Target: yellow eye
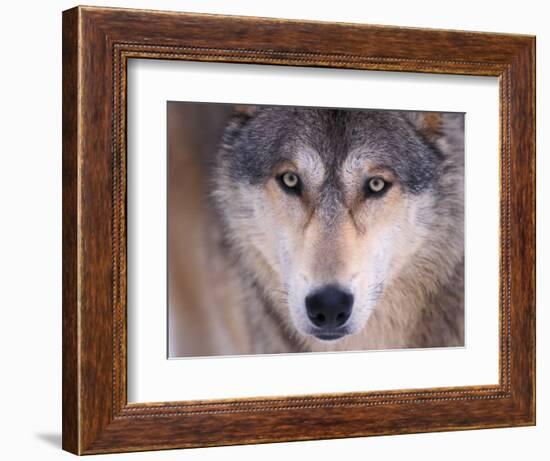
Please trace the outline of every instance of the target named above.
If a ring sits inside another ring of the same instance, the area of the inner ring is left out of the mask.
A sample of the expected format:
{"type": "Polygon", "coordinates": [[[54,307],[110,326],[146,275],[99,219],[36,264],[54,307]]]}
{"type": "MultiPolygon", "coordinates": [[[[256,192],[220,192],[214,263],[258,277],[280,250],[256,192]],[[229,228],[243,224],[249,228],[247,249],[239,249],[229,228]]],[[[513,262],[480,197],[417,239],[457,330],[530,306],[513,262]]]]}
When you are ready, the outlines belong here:
{"type": "Polygon", "coordinates": [[[386,186],[387,183],[382,178],[378,177],[374,177],[369,180],[368,185],[369,190],[374,193],[378,193],[382,191],[386,186]]]}
{"type": "Polygon", "coordinates": [[[297,175],[291,172],[288,172],[283,174],[281,179],[284,185],[289,188],[293,189],[294,188],[298,185],[299,179],[297,175]]]}
{"type": "Polygon", "coordinates": [[[282,190],[286,193],[291,194],[296,196],[300,196],[302,192],[302,184],[300,179],[298,175],[292,172],[286,172],[277,177],[277,180],[282,190]]]}

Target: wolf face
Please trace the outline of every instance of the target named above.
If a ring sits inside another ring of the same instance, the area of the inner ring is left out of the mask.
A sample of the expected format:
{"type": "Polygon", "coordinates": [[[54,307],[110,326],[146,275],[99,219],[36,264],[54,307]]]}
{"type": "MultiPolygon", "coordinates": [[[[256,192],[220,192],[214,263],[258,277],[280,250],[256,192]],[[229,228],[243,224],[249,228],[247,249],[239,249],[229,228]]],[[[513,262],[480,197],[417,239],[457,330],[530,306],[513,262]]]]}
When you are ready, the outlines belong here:
{"type": "Polygon", "coordinates": [[[461,208],[440,191],[448,185],[449,171],[455,164],[438,145],[438,137],[445,124],[460,122],[461,116],[428,115],[378,111],[267,107],[246,110],[237,114],[227,128],[218,160],[214,191],[229,246],[242,264],[246,274],[261,291],[285,330],[307,344],[336,344],[344,338],[364,330],[372,314],[383,305],[383,299],[403,275],[411,272],[411,261],[418,261],[427,245],[446,245],[434,239],[449,214],[462,214],[461,208]]]}

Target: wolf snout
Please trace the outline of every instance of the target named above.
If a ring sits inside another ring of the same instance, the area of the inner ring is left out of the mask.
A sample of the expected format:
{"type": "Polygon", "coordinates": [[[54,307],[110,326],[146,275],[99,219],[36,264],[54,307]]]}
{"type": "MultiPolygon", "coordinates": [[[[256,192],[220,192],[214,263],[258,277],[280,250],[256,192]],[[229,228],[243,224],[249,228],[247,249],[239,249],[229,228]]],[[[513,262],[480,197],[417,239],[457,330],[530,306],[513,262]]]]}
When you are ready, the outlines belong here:
{"type": "Polygon", "coordinates": [[[319,289],[308,295],[305,300],[307,315],[312,324],[317,328],[320,334],[315,334],[322,339],[336,339],[342,336],[342,333],[338,334],[338,329],[344,326],[351,315],[354,299],[352,294],[335,285],[327,285],[319,289]],[[325,337],[330,332],[329,336],[334,336],[334,338],[325,337]]]}

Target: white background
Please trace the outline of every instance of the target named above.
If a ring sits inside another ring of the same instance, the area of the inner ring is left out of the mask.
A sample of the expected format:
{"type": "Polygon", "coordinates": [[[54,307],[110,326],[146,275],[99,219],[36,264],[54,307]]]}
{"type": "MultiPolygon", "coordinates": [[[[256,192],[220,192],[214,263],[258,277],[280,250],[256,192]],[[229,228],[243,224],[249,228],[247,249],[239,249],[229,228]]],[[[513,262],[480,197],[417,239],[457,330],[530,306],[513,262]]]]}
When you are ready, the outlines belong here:
{"type": "MultiPolygon", "coordinates": [[[[0,251],[0,346],[2,361],[0,389],[3,400],[0,423],[2,457],[6,459],[69,459],[72,455],[60,452],[61,400],[61,17],[60,11],[75,5],[68,1],[10,2],[3,5],[0,28],[3,55],[0,90],[0,113],[2,118],[0,185],[1,228],[0,251]]],[[[547,27],[548,15],[542,1],[484,2],[463,0],[459,2],[411,1],[360,2],[352,0],[329,2],[265,1],[118,1],[110,0],[109,5],[132,7],[339,21],[536,34],[538,53],[537,99],[538,113],[538,242],[539,264],[537,269],[538,287],[537,335],[538,351],[538,423],[537,427],[308,442],[118,455],[116,459],[180,459],[206,460],[223,458],[228,460],[267,459],[331,459],[348,457],[423,460],[461,460],[486,456],[500,460],[547,459],[550,434],[549,373],[550,341],[548,337],[548,285],[542,286],[549,262],[548,248],[541,236],[550,232],[549,217],[540,213],[549,203],[550,183],[542,184],[541,177],[548,174],[548,160],[541,154],[549,149],[549,137],[542,128],[550,125],[550,98],[545,83],[550,77],[550,32],[547,27]]]]}
{"type": "Polygon", "coordinates": [[[141,402],[341,392],[498,384],[498,377],[499,165],[499,91],[497,77],[482,77],[286,67],[167,61],[135,60],[128,66],[128,239],[128,399],[132,402],[141,402]],[[167,296],[166,229],[166,100],[288,105],[446,111],[465,113],[466,278],[466,347],[396,351],[370,351],[326,354],[282,354],[262,356],[190,358],[166,361],[167,328],[166,303],[167,296]]]}

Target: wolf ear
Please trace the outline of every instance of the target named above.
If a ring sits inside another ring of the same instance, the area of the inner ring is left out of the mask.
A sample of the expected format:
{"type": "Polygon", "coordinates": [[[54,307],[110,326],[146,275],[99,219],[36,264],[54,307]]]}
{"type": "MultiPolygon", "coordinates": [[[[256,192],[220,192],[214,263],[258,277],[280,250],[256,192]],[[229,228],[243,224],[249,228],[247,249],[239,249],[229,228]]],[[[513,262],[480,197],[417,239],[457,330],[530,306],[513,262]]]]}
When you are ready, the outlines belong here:
{"type": "Polygon", "coordinates": [[[242,129],[254,116],[258,110],[258,106],[242,105],[235,105],[233,112],[231,116],[229,127],[234,130],[238,129],[242,129]]]}
{"type": "Polygon", "coordinates": [[[257,111],[258,110],[258,106],[245,105],[241,105],[239,104],[234,106],[234,116],[250,117],[254,115],[257,111]]]}
{"type": "Polygon", "coordinates": [[[465,121],[463,113],[429,112],[409,112],[407,116],[414,129],[428,142],[437,147],[442,154],[456,158],[463,158],[464,152],[464,125],[465,121]]]}
{"type": "Polygon", "coordinates": [[[223,134],[222,143],[226,149],[230,150],[232,147],[235,141],[241,134],[248,123],[257,111],[257,106],[241,105],[235,105],[232,114],[230,116],[223,134]]]}
{"type": "Polygon", "coordinates": [[[433,143],[440,139],[445,133],[445,123],[444,114],[437,112],[410,112],[407,116],[417,131],[427,140],[433,143]]]}
{"type": "Polygon", "coordinates": [[[464,140],[464,114],[460,113],[430,112],[410,112],[408,115],[409,120],[420,135],[424,137],[427,141],[438,145],[446,140],[448,141],[452,140],[456,143],[463,144],[464,140]]]}

